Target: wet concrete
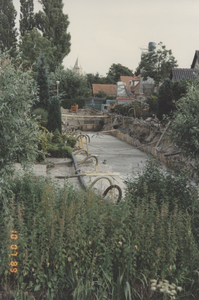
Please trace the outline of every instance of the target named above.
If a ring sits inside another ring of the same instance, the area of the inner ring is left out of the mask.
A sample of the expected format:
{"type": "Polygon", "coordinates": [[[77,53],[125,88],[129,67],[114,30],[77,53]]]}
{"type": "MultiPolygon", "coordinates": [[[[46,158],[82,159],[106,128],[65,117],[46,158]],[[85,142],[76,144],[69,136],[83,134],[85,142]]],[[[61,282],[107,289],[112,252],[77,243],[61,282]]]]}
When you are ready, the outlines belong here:
{"type": "Polygon", "coordinates": [[[136,172],[142,168],[146,162],[148,158],[147,154],[132,146],[122,141],[115,137],[110,135],[106,135],[102,133],[97,134],[85,132],[90,135],[91,141],[89,147],[91,153],[98,155],[99,160],[102,161],[106,160],[106,164],[115,172],[119,172],[124,179],[134,172],[136,172]]]}

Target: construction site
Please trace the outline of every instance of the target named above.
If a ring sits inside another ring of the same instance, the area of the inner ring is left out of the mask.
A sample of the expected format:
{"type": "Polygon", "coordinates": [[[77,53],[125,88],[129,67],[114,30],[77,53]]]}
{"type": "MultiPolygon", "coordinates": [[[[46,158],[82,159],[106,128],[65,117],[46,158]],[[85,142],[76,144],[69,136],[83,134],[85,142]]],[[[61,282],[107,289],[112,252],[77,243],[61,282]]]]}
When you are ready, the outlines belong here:
{"type": "Polygon", "coordinates": [[[55,158],[51,157],[47,158],[48,165],[39,166],[44,169],[42,175],[47,175],[56,180],[62,185],[66,182],[77,188],[81,188],[85,189],[92,188],[104,197],[112,197],[114,201],[118,201],[125,197],[126,184],[129,178],[136,175],[143,167],[149,158],[158,160],[163,167],[180,160],[178,149],[170,143],[168,125],[166,127],[160,124],[159,120],[155,117],[151,117],[144,120],[132,117],[122,116],[112,113],[104,113],[88,107],[74,111],[62,109],[63,133],[71,134],[77,138],[77,143],[72,158],[55,158]]]}

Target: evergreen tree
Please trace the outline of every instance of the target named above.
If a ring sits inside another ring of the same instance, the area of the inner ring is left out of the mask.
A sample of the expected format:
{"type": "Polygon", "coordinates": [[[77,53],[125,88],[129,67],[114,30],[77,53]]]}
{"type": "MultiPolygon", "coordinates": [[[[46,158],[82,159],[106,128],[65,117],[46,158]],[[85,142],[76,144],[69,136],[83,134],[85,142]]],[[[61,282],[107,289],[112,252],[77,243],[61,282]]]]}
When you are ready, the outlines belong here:
{"type": "Polygon", "coordinates": [[[54,71],[57,66],[62,63],[64,58],[70,51],[70,41],[71,37],[67,30],[69,23],[68,19],[68,15],[63,13],[63,5],[62,0],[39,0],[43,7],[43,12],[40,12],[35,15],[37,28],[43,32],[43,36],[47,38],[52,41],[52,47],[55,47],[54,54],[54,66],[51,66],[51,71],[54,71]]]}
{"type": "Polygon", "coordinates": [[[41,53],[38,60],[37,71],[37,83],[39,91],[38,93],[39,99],[39,101],[36,106],[37,108],[40,107],[46,110],[47,112],[49,109],[49,97],[50,99],[49,90],[49,83],[48,76],[46,68],[45,57],[43,53],[41,53]]]}
{"type": "Polygon", "coordinates": [[[20,12],[21,10],[20,17],[20,31],[22,37],[23,35],[24,37],[25,31],[29,31],[33,29],[35,24],[34,15],[34,5],[33,0],[20,0],[20,12]]]}
{"type": "Polygon", "coordinates": [[[56,97],[53,97],[51,100],[49,111],[48,119],[48,123],[47,127],[50,132],[55,131],[57,128],[61,134],[62,133],[61,122],[61,112],[59,99],[56,95],[56,97]]]}
{"type": "Polygon", "coordinates": [[[16,55],[17,35],[17,30],[15,27],[15,21],[17,13],[13,4],[13,0],[0,0],[0,49],[3,53],[7,50],[5,49],[10,50],[10,54],[12,57],[16,55]]]}
{"type": "Polygon", "coordinates": [[[161,86],[160,85],[158,96],[158,102],[157,117],[161,120],[162,120],[163,114],[167,115],[174,109],[173,96],[172,88],[173,84],[171,80],[168,78],[166,78],[161,86]]]}

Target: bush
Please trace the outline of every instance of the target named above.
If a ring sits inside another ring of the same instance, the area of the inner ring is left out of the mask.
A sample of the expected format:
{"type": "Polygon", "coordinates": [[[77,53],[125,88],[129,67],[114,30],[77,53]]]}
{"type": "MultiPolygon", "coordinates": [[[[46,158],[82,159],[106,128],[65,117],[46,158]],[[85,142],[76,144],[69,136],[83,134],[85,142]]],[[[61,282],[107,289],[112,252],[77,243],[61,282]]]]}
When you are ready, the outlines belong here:
{"type": "Polygon", "coordinates": [[[38,145],[38,150],[39,148],[40,152],[37,157],[37,161],[39,162],[45,160],[45,155],[47,151],[47,141],[48,143],[47,135],[45,131],[41,132],[41,130],[39,134],[39,139],[40,141],[38,145]]]}
{"type": "Polygon", "coordinates": [[[45,109],[41,108],[36,108],[33,112],[33,116],[34,114],[37,118],[38,123],[42,126],[46,127],[48,120],[48,113],[45,109]]]}
{"type": "Polygon", "coordinates": [[[181,170],[176,170],[174,174],[169,168],[166,172],[160,168],[157,163],[149,162],[144,168],[137,178],[133,180],[129,180],[128,185],[127,183],[128,198],[135,206],[145,197],[147,197],[149,203],[154,196],[155,196],[157,204],[159,208],[166,202],[168,206],[169,212],[173,211],[176,205],[185,215],[188,213],[191,219],[191,229],[196,239],[199,238],[199,225],[198,221],[199,211],[198,192],[198,188],[191,183],[190,178],[188,174],[181,170]],[[145,189],[143,188],[145,185],[145,189]]]}
{"type": "MultiPolygon", "coordinates": [[[[71,299],[71,293],[74,299],[127,299],[128,290],[131,294],[130,299],[146,299],[163,300],[163,295],[156,294],[152,295],[150,284],[151,279],[163,280],[167,279],[170,283],[174,283],[183,287],[182,298],[187,300],[191,298],[191,293],[198,299],[198,277],[194,272],[199,264],[199,256],[194,237],[191,230],[190,219],[191,214],[185,214],[184,208],[180,209],[176,200],[172,207],[170,197],[164,197],[164,201],[160,201],[157,195],[148,194],[147,184],[142,185],[142,191],[136,193],[136,186],[127,191],[126,201],[121,202],[118,206],[101,200],[91,191],[84,192],[75,190],[67,184],[62,188],[55,185],[50,179],[41,178],[35,179],[31,174],[27,174],[22,178],[18,176],[12,182],[13,197],[6,210],[0,209],[0,246],[1,260],[0,277],[2,286],[9,283],[23,290],[33,292],[35,297],[41,295],[56,299],[71,299]],[[10,230],[17,230],[18,238],[18,255],[16,259],[19,265],[18,272],[13,276],[10,272],[10,230]]],[[[146,173],[146,181],[153,183],[153,188],[160,178],[151,172],[149,181],[146,173]]],[[[168,193],[164,187],[164,194],[168,193]]],[[[159,186],[163,187],[162,181],[159,186]]]]}
{"type": "Polygon", "coordinates": [[[75,137],[71,136],[68,137],[67,135],[65,141],[67,141],[67,145],[71,147],[72,148],[74,148],[75,144],[76,146],[77,139],[75,137]]]}
{"type": "Polygon", "coordinates": [[[67,157],[71,157],[72,152],[72,148],[69,146],[64,146],[63,142],[62,144],[48,144],[47,150],[49,154],[53,157],[62,158],[67,157]]]}
{"type": "Polygon", "coordinates": [[[54,143],[62,143],[63,142],[62,137],[58,129],[56,129],[53,134],[52,141],[54,143]]]}
{"type": "Polygon", "coordinates": [[[158,97],[156,93],[155,93],[151,94],[151,95],[147,97],[147,102],[149,105],[149,113],[151,114],[155,114],[155,115],[157,114],[158,102],[158,97]]]}

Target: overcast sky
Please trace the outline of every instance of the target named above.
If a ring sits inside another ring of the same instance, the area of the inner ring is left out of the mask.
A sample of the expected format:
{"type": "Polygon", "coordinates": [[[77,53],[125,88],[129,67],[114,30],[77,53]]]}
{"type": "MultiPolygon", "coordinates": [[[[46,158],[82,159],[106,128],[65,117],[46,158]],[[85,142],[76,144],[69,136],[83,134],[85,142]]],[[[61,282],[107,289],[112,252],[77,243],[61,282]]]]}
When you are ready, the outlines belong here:
{"type": "MultiPolygon", "coordinates": [[[[78,56],[84,73],[98,73],[104,76],[108,71],[110,67],[113,63],[119,63],[134,71],[138,65],[140,60],[141,52],[140,48],[147,47],[149,42],[159,43],[161,41],[166,45],[166,49],[171,49],[174,56],[177,60],[180,68],[189,68],[192,62],[195,50],[199,50],[199,38],[198,34],[199,22],[198,11],[199,13],[199,0],[98,0],[63,0],[64,6],[64,13],[68,14],[70,24],[67,31],[71,33],[71,50],[68,56],[64,60],[64,66],[72,69],[78,56]]],[[[18,13],[17,18],[17,26],[19,26],[20,0],[13,0],[13,3],[18,13]]],[[[34,0],[35,11],[42,10],[41,6],[37,0],[34,0]]]]}

